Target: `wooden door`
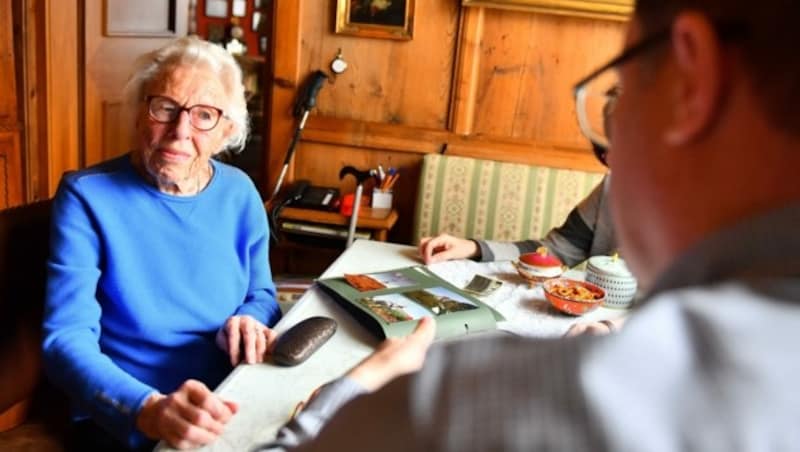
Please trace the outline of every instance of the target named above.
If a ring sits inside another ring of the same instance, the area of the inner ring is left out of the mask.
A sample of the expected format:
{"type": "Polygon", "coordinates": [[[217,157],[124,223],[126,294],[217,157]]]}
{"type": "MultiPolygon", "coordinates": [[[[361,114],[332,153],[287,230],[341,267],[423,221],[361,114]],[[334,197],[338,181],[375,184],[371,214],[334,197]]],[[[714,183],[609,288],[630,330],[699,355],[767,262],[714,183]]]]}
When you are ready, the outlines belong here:
{"type": "Polygon", "coordinates": [[[134,2],[126,0],[85,0],[84,97],[85,107],[84,116],[86,128],[84,166],[90,165],[124,153],[130,149],[129,136],[132,124],[122,118],[122,92],[134,61],[139,55],[162,46],[172,39],[186,34],[188,19],[188,0],[138,0],[134,2]]]}
{"type": "Polygon", "coordinates": [[[0,209],[5,208],[22,203],[21,161],[20,136],[20,124],[18,110],[16,65],[12,18],[12,0],[0,0],[0,209]]]}

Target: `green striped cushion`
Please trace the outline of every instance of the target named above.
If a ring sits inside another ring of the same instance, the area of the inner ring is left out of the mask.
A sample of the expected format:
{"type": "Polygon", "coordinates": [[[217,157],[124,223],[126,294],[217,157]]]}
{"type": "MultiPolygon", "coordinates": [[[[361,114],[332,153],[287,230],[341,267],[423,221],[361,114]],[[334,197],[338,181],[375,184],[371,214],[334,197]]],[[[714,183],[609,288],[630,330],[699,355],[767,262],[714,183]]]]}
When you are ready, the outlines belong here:
{"type": "Polygon", "coordinates": [[[424,157],[420,179],[415,217],[414,243],[419,243],[420,238],[446,232],[455,236],[507,241],[541,237],[552,228],[561,224],[571,209],[591,191],[602,180],[603,174],[470,158],[435,154],[429,154],[424,157]]]}

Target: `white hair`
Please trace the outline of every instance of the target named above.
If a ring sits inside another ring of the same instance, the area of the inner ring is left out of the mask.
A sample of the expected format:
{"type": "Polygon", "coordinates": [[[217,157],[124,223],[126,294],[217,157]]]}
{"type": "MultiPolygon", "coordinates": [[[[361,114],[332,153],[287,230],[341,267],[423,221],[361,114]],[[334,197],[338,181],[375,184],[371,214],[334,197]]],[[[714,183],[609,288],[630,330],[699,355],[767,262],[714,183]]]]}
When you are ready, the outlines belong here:
{"type": "Polygon", "coordinates": [[[222,149],[218,149],[217,153],[227,149],[236,151],[244,148],[250,131],[250,125],[243,82],[242,70],[232,55],[220,46],[201,39],[195,36],[188,36],[175,39],[158,49],[140,56],[134,64],[132,73],[124,89],[125,107],[130,114],[138,110],[138,105],[144,98],[144,87],[158,76],[168,66],[188,66],[201,64],[215,74],[223,85],[227,104],[223,106],[224,115],[234,124],[234,130],[222,149]]]}

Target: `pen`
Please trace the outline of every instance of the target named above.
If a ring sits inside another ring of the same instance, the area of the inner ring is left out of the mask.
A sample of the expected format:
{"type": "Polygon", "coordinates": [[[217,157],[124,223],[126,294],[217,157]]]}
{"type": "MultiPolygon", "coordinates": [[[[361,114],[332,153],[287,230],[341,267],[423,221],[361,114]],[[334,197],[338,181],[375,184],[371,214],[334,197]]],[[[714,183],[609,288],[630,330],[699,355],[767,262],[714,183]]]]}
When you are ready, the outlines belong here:
{"type": "Polygon", "coordinates": [[[399,177],[399,173],[397,173],[392,176],[390,176],[387,182],[385,190],[391,190],[396,181],[399,177]]]}

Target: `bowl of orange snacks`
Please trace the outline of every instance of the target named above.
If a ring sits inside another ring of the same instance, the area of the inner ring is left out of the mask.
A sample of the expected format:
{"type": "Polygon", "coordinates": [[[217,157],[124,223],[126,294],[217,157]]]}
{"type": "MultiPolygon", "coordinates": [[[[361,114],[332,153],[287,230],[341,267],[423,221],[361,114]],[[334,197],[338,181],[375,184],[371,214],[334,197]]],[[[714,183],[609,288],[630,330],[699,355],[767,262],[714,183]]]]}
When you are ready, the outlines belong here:
{"type": "Polygon", "coordinates": [[[605,291],[599,287],[591,283],[565,278],[556,278],[544,281],[542,285],[544,290],[545,296],[554,308],[564,313],[576,316],[582,315],[595,309],[601,305],[605,299],[605,291]]]}

